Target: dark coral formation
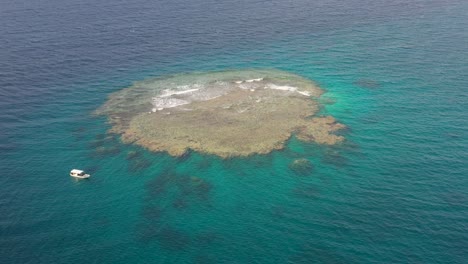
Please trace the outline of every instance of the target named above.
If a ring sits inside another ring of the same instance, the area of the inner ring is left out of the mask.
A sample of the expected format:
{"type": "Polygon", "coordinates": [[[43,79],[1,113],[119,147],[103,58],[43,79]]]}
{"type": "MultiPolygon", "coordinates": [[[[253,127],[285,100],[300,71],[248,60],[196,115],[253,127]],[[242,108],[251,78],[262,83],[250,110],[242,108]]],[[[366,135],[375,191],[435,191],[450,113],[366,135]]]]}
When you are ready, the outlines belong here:
{"type": "Polygon", "coordinates": [[[375,80],[369,79],[357,79],[353,84],[360,87],[370,89],[375,89],[380,87],[380,83],[375,80]]]}
{"type": "Polygon", "coordinates": [[[137,225],[136,234],[139,241],[143,243],[151,243],[155,241],[163,248],[169,250],[182,250],[194,243],[210,243],[217,238],[216,234],[208,231],[202,231],[198,234],[192,235],[180,228],[172,225],[168,220],[173,214],[175,210],[166,210],[168,207],[177,209],[177,213],[185,214],[187,210],[210,204],[210,195],[213,187],[211,183],[205,179],[198,177],[178,174],[171,171],[165,171],[147,183],[146,187],[147,191],[147,196],[145,200],[147,204],[141,211],[143,221],[137,225]]]}
{"type": "Polygon", "coordinates": [[[297,159],[295,160],[289,164],[289,168],[295,172],[297,174],[303,176],[308,175],[313,171],[314,167],[312,163],[308,160],[304,158],[300,158],[302,159],[297,159]]]}

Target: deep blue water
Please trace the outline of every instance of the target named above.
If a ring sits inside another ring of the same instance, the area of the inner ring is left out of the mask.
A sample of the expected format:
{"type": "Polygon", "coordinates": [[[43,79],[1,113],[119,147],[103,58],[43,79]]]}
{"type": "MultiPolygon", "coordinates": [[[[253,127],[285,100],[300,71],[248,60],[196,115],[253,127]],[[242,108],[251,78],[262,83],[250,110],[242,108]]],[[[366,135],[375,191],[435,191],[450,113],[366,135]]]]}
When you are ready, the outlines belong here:
{"type": "Polygon", "coordinates": [[[283,0],[265,1],[118,1],[18,1],[2,0],[0,6],[0,172],[0,263],[465,263],[468,258],[468,37],[468,1],[287,1],[283,0]],[[323,113],[332,115],[348,126],[346,143],[335,148],[303,143],[292,138],[284,150],[265,155],[225,160],[195,153],[181,159],[123,144],[115,137],[104,135],[108,127],[103,118],[95,118],[90,113],[106,100],[107,95],[142,79],[174,73],[246,68],[275,68],[289,71],[315,80],[326,90],[323,113]],[[315,167],[305,176],[290,169],[289,164],[297,158],[308,158],[315,167]],[[67,173],[74,167],[88,169],[94,177],[87,181],[71,180],[67,173]],[[127,157],[129,151],[136,151],[141,155],[131,160],[127,157]],[[103,144],[109,151],[100,154],[94,150],[103,144]]]}

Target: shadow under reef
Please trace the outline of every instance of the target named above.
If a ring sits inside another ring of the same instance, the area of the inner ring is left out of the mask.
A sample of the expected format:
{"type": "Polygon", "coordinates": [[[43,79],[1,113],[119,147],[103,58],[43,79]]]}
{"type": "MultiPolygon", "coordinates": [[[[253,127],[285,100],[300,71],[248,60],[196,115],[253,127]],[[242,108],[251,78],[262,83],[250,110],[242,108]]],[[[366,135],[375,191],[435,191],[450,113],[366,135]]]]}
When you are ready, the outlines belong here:
{"type": "Polygon", "coordinates": [[[306,243],[299,252],[299,253],[294,255],[289,259],[288,263],[297,264],[321,263],[332,264],[351,263],[355,263],[355,261],[348,259],[346,259],[335,252],[331,249],[325,247],[325,246],[310,243],[306,243]]]}
{"type": "Polygon", "coordinates": [[[79,141],[84,139],[86,138],[87,128],[85,126],[81,126],[79,127],[74,128],[71,130],[71,134],[74,136],[75,140],[79,141]]]}
{"type": "Polygon", "coordinates": [[[189,234],[171,226],[166,224],[155,223],[151,224],[141,224],[137,226],[136,233],[136,240],[144,244],[148,244],[156,240],[160,246],[165,249],[174,250],[181,250],[185,248],[191,244],[191,238],[189,234]]]}
{"type": "Polygon", "coordinates": [[[209,169],[212,165],[212,161],[208,158],[203,157],[203,159],[199,162],[196,164],[196,169],[199,170],[205,170],[209,169]]]}
{"type": "MultiPolygon", "coordinates": [[[[280,152],[282,154],[291,161],[288,166],[291,171],[298,176],[312,176],[316,166],[318,168],[324,165],[331,165],[336,168],[342,168],[349,165],[349,157],[356,156],[364,159],[364,155],[360,151],[359,145],[349,140],[345,140],[344,142],[334,145],[324,145],[311,142],[302,142],[293,137],[292,136],[286,148],[280,152]]],[[[349,132],[344,132],[340,134],[345,134],[349,132]]]]}
{"type": "Polygon", "coordinates": [[[322,161],[323,163],[332,165],[339,168],[345,167],[348,163],[348,159],[342,155],[340,151],[336,149],[330,149],[332,148],[325,150],[323,154],[322,161]]]}
{"type": "Polygon", "coordinates": [[[128,162],[128,169],[130,173],[138,173],[142,171],[152,165],[152,164],[151,160],[145,157],[144,153],[145,151],[141,149],[135,149],[132,145],[132,150],[127,151],[126,157],[125,158],[128,162]]]}
{"type": "Polygon", "coordinates": [[[221,163],[224,169],[236,172],[240,176],[245,176],[249,175],[250,168],[271,168],[273,165],[273,152],[266,154],[253,154],[248,156],[242,157],[232,157],[221,159],[221,163]]]}
{"type": "Polygon", "coordinates": [[[197,255],[193,257],[193,263],[196,264],[212,264],[219,263],[214,256],[208,255],[197,255]]]}
{"type": "Polygon", "coordinates": [[[109,156],[114,156],[120,154],[121,150],[120,147],[116,146],[105,146],[107,147],[102,146],[100,147],[98,147],[93,150],[90,155],[91,158],[103,158],[109,156]]]}
{"type": "Polygon", "coordinates": [[[320,191],[318,187],[313,185],[302,185],[293,189],[293,194],[301,198],[314,199],[318,199],[320,196],[320,191]]]}
{"type": "Polygon", "coordinates": [[[353,85],[357,86],[361,88],[369,89],[373,89],[380,88],[381,86],[381,84],[377,81],[372,79],[368,79],[362,78],[361,79],[357,79],[357,80],[353,82],[353,85]]]}
{"type": "Polygon", "coordinates": [[[190,159],[192,155],[193,151],[194,150],[189,149],[186,151],[181,155],[176,157],[175,158],[177,162],[178,163],[182,163],[190,159]]]}
{"type": "Polygon", "coordinates": [[[341,144],[337,145],[329,146],[323,146],[321,149],[321,161],[325,164],[333,165],[338,168],[342,168],[349,165],[349,160],[348,156],[355,156],[361,158],[366,158],[361,151],[359,145],[351,141],[347,140],[341,144]]]}
{"type": "Polygon", "coordinates": [[[193,230],[189,232],[172,225],[170,219],[168,219],[166,209],[162,209],[157,206],[151,205],[143,208],[142,213],[142,221],[136,225],[135,234],[137,241],[144,244],[149,244],[155,242],[157,242],[162,248],[170,250],[182,250],[190,246],[207,246],[215,243],[221,239],[221,237],[218,233],[211,230],[203,230],[194,233],[193,230]]]}
{"type": "Polygon", "coordinates": [[[88,147],[91,151],[90,156],[92,158],[103,158],[109,156],[114,156],[120,154],[121,150],[119,135],[115,134],[99,134],[95,136],[95,139],[88,143],[88,147]]]}
{"type": "Polygon", "coordinates": [[[138,157],[131,160],[129,162],[128,168],[129,172],[134,173],[138,173],[151,166],[152,164],[152,162],[146,158],[142,156],[138,157]]]}
{"type": "Polygon", "coordinates": [[[108,133],[100,134],[96,135],[98,133],[102,132],[102,123],[106,122],[103,120],[98,120],[90,115],[85,117],[81,115],[77,116],[72,115],[70,120],[73,125],[73,127],[69,130],[71,135],[78,141],[87,140],[95,135],[95,139],[103,139],[108,133]],[[104,136],[98,136],[100,135],[106,135],[104,136]]]}
{"type": "Polygon", "coordinates": [[[189,232],[185,231],[181,228],[176,228],[170,224],[176,219],[180,218],[184,219],[193,213],[193,210],[198,210],[203,207],[212,208],[210,203],[213,186],[209,181],[200,177],[179,174],[170,169],[164,171],[148,182],[145,187],[146,191],[145,204],[141,211],[141,221],[136,227],[135,233],[137,241],[146,244],[154,241],[158,243],[162,248],[170,250],[181,250],[189,246],[214,243],[218,238],[218,234],[204,230],[193,233],[193,229],[189,232]]]}
{"type": "Polygon", "coordinates": [[[107,145],[115,143],[119,141],[118,139],[118,135],[112,134],[98,134],[95,138],[95,139],[88,143],[88,147],[93,148],[101,147],[107,145]]]}
{"type": "Polygon", "coordinates": [[[209,203],[212,189],[213,189],[213,185],[207,180],[197,176],[181,175],[171,171],[165,171],[146,184],[147,194],[147,200],[156,200],[160,201],[169,199],[174,207],[180,209],[185,208],[193,204],[204,204],[209,203]]]}
{"type": "Polygon", "coordinates": [[[142,156],[142,152],[137,150],[132,150],[127,152],[126,160],[132,160],[134,159],[142,156]]]}

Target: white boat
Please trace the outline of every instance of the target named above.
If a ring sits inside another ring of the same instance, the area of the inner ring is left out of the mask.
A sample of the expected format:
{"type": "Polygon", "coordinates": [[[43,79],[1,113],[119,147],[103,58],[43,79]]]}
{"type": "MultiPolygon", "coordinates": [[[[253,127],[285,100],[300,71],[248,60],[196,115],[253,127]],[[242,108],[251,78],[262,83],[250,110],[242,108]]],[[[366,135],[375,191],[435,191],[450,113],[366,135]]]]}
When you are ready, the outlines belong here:
{"type": "Polygon", "coordinates": [[[76,169],[72,169],[74,170],[71,170],[70,175],[71,176],[76,178],[85,179],[90,177],[90,175],[85,173],[84,171],[76,169]]]}

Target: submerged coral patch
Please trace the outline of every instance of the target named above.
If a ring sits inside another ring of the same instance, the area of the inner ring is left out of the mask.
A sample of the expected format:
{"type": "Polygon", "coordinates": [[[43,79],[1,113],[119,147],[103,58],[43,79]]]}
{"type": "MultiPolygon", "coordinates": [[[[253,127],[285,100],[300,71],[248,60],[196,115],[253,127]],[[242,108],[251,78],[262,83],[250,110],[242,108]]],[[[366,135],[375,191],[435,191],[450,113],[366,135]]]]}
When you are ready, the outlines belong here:
{"type": "Polygon", "coordinates": [[[299,175],[304,176],[308,175],[312,172],[314,168],[312,163],[308,160],[304,158],[300,158],[295,160],[289,164],[289,168],[299,175]]]}
{"type": "Polygon", "coordinates": [[[111,132],[121,134],[124,142],[137,144],[153,151],[165,151],[174,156],[181,156],[192,150],[217,155],[224,158],[234,156],[247,156],[253,154],[265,154],[284,147],[284,143],[295,133],[300,140],[332,145],[342,141],[343,137],[333,133],[344,127],[331,116],[323,117],[315,116],[321,107],[317,100],[323,92],[314,82],[294,74],[276,70],[245,70],[186,74],[154,79],[136,83],[132,86],[112,94],[107,102],[95,112],[99,115],[106,115],[112,126],[111,132]]]}
{"type": "Polygon", "coordinates": [[[359,79],[352,83],[355,85],[363,88],[372,89],[378,88],[380,87],[380,83],[378,81],[370,79],[359,79]]]}

